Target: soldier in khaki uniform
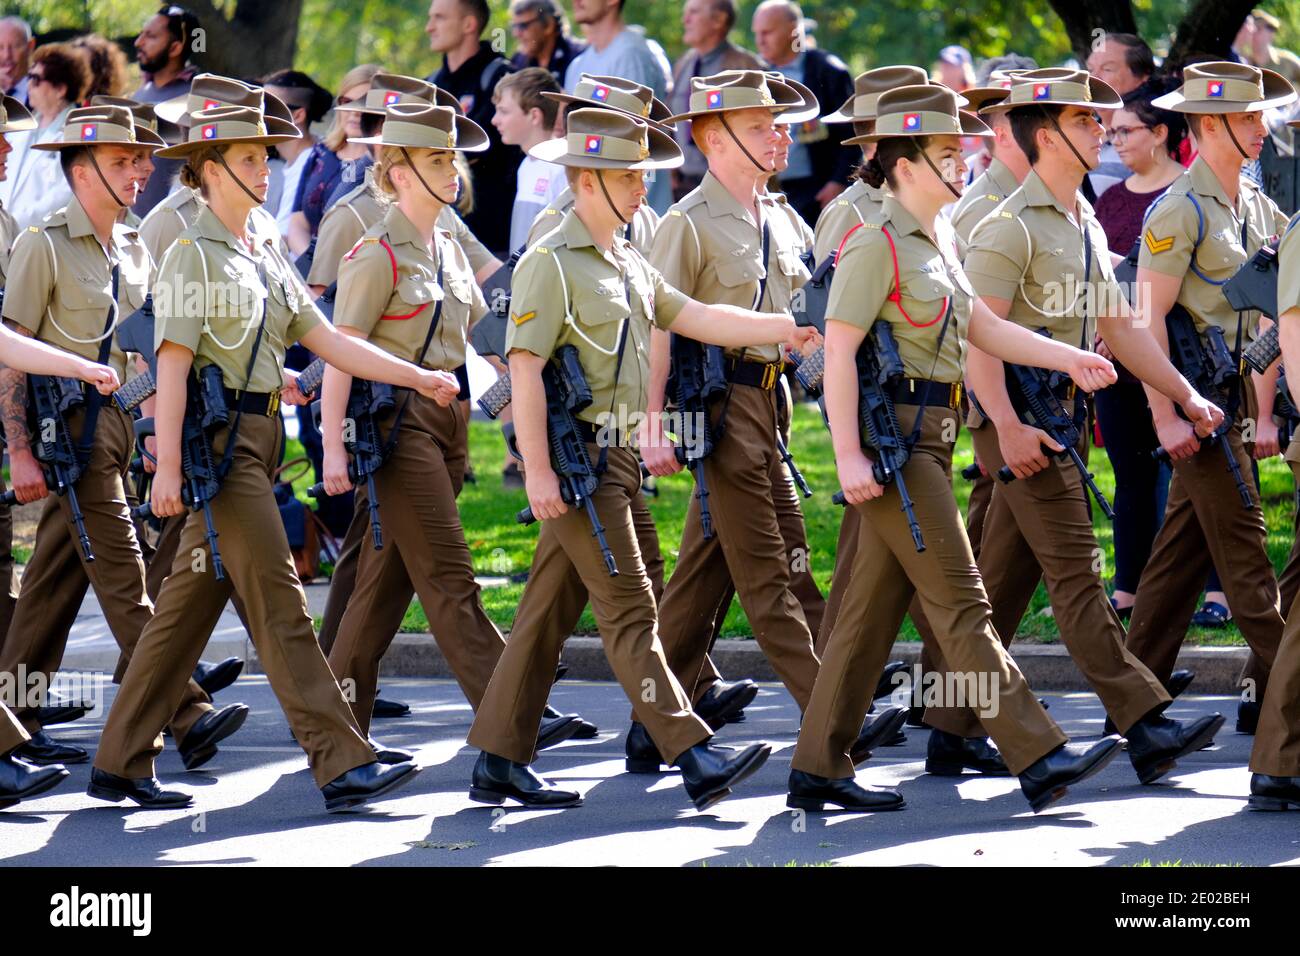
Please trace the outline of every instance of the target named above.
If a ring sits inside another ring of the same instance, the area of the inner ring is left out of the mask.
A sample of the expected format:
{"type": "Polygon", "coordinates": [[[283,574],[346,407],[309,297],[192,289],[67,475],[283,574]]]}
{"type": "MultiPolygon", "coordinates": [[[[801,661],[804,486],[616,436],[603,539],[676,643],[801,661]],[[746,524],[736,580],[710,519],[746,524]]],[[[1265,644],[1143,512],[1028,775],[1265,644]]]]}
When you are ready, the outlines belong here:
{"type": "MultiPolygon", "coordinates": [[[[52,674],[58,670],[71,626],[88,586],[93,586],[123,656],[129,656],[153,610],[145,590],[143,559],[126,506],[123,481],[135,443],[131,420],[113,404],[90,396],[84,408],[68,416],[85,466],[75,488],[95,561],[89,561],[79,540],[69,496],[47,495],[45,477],[29,446],[26,383],[21,372],[12,369],[2,373],[5,424],[16,496],[22,503],[46,498],[32,555],[0,662],[0,671],[52,674]]],[[[163,142],[132,120],[131,112],[119,107],[92,107],[70,112],[61,137],[38,148],[68,151],[60,155],[75,197],[69,205],[19,236],[9,267],[25,281],[7,287],[3,315],[10,328],[88,358],[102,360],[123,376],[127,360],[113,336],[117,323],[144,303],[152,264],[136,232],[114,222],[142,180],[131,165],[144,152],[163,142]]],[[[214,711],[204,691],[191,681],[172,702],[170,726],[186,765],[195,768],[213,757],[216,742],[236,730],[248,713],[242,704],[214,711]]],[[[36,762],[85,762],[89,754],[82,748],[56,742],[41,727],[37,707],[14,707],[32,739],[22,753],[36,762]]]]}
{"type": "MultiPolygon", "coordinates": [[[[1212,432],[1216,411],[1192,389],[1147,334],[1133,326],[1129,309],[1115,278],[1105,233],[1078,188],[1099,159],[1102,131],[1093,110],[1117,107],[1121,99],[1108,85],[1082,71],[1047,69],[1017,74],[1008,96],[990,110],[1005,113],[1032,167],[1023,184],[972,230],[963,266],[974,290],[993,313],[1033,332],[1044,328],[1052,338],[1088,349],[1100,333],[1135,375],[1182,406],[1189,418],[1212,432]]],[[[1007,465],[1018,480],[996,486],[985,522],[978,565],[993,612],[993,629],[1009,643],[1037,585],[1037,577],[1025,573],[1024,553],[1041,566],[1061,638],[1118,729],[1129,739],[1128,753],[1142,783],[1150,783],[1172,770],[1177,759],[1209,745],[1224,719],[1218,714],[1180,723],[1160,715],[1171,698],[1150,671],[1124,649],[1124,629],[1110,603],[1094,559],[1098,549],[1082,479],[1073,462],[1045,450],[1062,451],[1044,431],[1017,415],[1001,360],[972,347],[967,379],[985,420],[972,432],[976,454],[987,474],[1007,465]]],[[[971,709],[929,708],[924,718],[932,728],[926,769],[948,775],[965,768],[1003,773],[971,709]]],[[[1085,398],[1064,386],[1057,398],[1071,415],[1085,398]]]]}
{"type": "Polygon", "coordinates": [[[829,638],[793,756],[787,805],[819,811],[828,802],[851,810],[891,810],[904,806],[897,791],[864,789],[854,782],[850,749],[888,651],[914,593],[920,596],[945,658],[966,675],[988,675],[988,725],[1035,811],[1043,809],[1114,756],[1120,741],[1112,736],[1090,746],[1071,744],[1038,704],[991,626],[991,613],[951,491],[951,461],[967,337],[1006,359],[1066,370],[1084,387],[1091,389],[1115,378],[1108,361],[1036,335],[992,315],[972,294],[949,234],[935,229],[939,210],[952,198],[941,168],[959,184],[962,171],[961,136],[990,134],[978,117],[957,110],[955,94],[943,87],[914,85],[885,92],[878,101],[874,132],[846,142],[876,142],[875,165],[891,186],[880,213],[847,241],[827,308],[826,402],[841,485],[847,500],[860,514],[859,543],[852,562],[853,582],[829,638]],[[906,479],[926,549],[918,551],[901,505],[897,479],[878,485],[859,416],[858,348],[876,348],[868,334],[879,320],[887,323],[897,341],[905,377],[894,393],[900,429],[912,448],[899,476],[906,479]]]}
{"type": "Polygon", "coordinates": [[[636,427],[644,444],[658,435],[642,426],[649,383],[652,327],[669,327],[728,346],[806,339],[788,316],[762,315],[743,308],[697,303],[676,290],[618,233],[645,199],[644,169],[680,166],[681,153],[671,136],[637,118],[607,110],[576,109],[566,116],[566,137],[537,145],[531,155],[567,166],[576,204],[557,229],[522,257],[514,273],[509,347],[519,444],[526,464],[526,485],[533,514],[543,522],[533,564],[512,632],[468,739],[484,751],[475,766],[470,798],[496,804],[510,797],[531,806],[568,806],[581,802],[578,794],[553,788],[529,769],[534,732],[560,651],[560,640],[545,626],[552,595],[576,567],[588,590],[610,663],[659,752],[681,768],[687,791],[698,810],[712,805],[762,764],[771,749],[758,743],[736,753],[709,746],[710,727],[693,712],[687,694],[668,666],[656,632],[656,609],[631,522],[630,503],[642,480],[631,442],[636,427]],[[542,372],[560,347],[575,347],[594,399],[578,416],[600,481],[591,498],[618,570],[616,577],[609,574],[585,510],[565,503],[548,455],[542,372]]]}
{"type": "MultiPolygon", "coordinates": [[[[387,539],[384,549],[361,547],[354,591],[329,658],[339,682],[353,689],[352,709],[362,732],[368,732],[380,661],[398,628],[407,603],[386,601],[389,584],[397,576],[414,583],[433,632],[472,706],[477,709],[505,642],[484,611],[455,501],[461,487],[468,454],[468,427],[459,409],[413,394],[404,397],[397,413],[379,427],[392,453],[375,478],[387,539]]],[[[454,153],[486,150],[489,140],[481,128],[449,107],[411,103],[388,106],[381,134],[358,141],[381,149],[374,180],[390,199],[383,217],[341,263],[336,327],[406,361],[450,374],[465,361],[468,329],[488,311],[466,255],[449,234],[434,228],[444,211],[456,202],[459,180],[454,153]]],[[[337,368],[328,368],[322,388],[322,429],[325,446],[325,487],[333,495],[352,488],[342,436],[351,377],[337,368]]],[[[559,716],[543,721],[539,748],[562,741],[576,729],[577,717],[559,716]]]]}
{"type": "MultiPolygon", "coordinates": [[[[182,182],[200,190],[206,204],[194,225],[182,232],[159,265],[155,296],[158,373],[158,465],[152,493],[152,510],[163,516],[182,513],[180,440],[188,377],[214,366],[220,370],[230,422],[211,438],[223,483],[209,505],[224,564],[224,578],[218,581],[201,513],[189,514],[172,572],[165,580],[155,615],[142,636],[106,723],[88,793],[110,801],[130,799],[147,808],[187,807],[193,798],[187,793],[162,790],[153,772],[168,705],[188,678],[213,623],[235,589],[242,596],[259,656],[330,811],[346,809],[375,798],[410,780],[419,768],[395,754],[382,764],[359,728],[317,644],[277,510],[271,481],[282,438],[278,414],[284,382],[283,351],[296,340],[349,373],[415,390],[446,406],[459,390],[453,376],[417,368],[324,323],[293,268],[275,246],[247,228],[251,210],[264,201],[269,177],[265,146],[299,136],[297,129],[245,107],[221,107],[194,113],[186,142],[158,151],[164,158],[186,158],[182,182]]],[[[289,387],[288,399],[301,402],[301,394],[289,387]]]]}
{"type": "MultiPolygon", "coordinates": [[[[1271,236],[1285,229],[1285,219],[1272,201],[1240,175],[1243,163],[1258,156],[1266,134],[1262,111],[1294,101],[1297,95],[1289,82],[1273,72],[1230,62],[1188,66],[1181,89],[1153,101],[1156,106],[1189,114],[1200,152],[1196,160],[1147,213],[1136,283],[1149,295],[1141,314],[1159,343],[1168,349],[1164,317],[1177,303],[1190,313],[1200,334],[1212,325],[1220,328],[1235,359],[1257,333],[1258,313],[1235,313],[1223,296],[1221,286],[1271,236]]],[[[1147,388],[1153,421],[1162,446],[1170,453],[1174,468],[1165,515],[1142,578],[1128,627],[1127,647],[1162,680],[1168,680],[1211,563],[1218,568],[1237,624],[1264,670],[1271,667],[1283,630],[1276,577],[1266,551],[1266,528],[1254,482],[1246,478],[1254,508],[1243,508],[1218,444],[1199,444],[1190,426],[1175,415],[1171,402],[1147,388]]],[[[1275,375],[1254,378],[1254,391],[1245,384],[1236,408],[1223,410],[1237,417],[1227,439],[1244,475],[1250,476],[1250,456],[1243,443],[1242,421],[1271,411],[1275,375]]]]}

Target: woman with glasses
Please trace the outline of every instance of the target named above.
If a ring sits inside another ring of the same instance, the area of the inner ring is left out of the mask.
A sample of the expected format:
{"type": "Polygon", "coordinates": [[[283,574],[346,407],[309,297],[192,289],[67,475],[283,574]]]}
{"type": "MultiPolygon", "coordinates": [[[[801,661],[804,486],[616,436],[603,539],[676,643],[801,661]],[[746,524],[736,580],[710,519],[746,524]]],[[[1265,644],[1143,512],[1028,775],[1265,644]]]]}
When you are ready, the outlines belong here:
{"type": "Polygon", "coordinates": [[[53,43],[39,47],[34,52],[28,75],[28,96],[32,113],[38,124],[36,129],[8,137],[14,149],[8,159],[8,179],[0,185],[0,199],[21,228],[39,223],[45,216],[67,205],[73,197],[62,171],[57,153],[35,149],[36,144],[59,139],[67,115],[83,97],[91,81],[91,73],[85,56],[69,44],[53,43]]]}
{"type": "MultiPolygon", "coordinates": [[[[1139,580],[1163,514],[1169,468],[1154,460],[1149,452],[1159,444],[1147,408],[1147,399],[1141,383],[1117,362],[1118,383],[1095,393],[1095,408],[1106,451],[1115,473],[1114,524],[1115,570],[1112,603],[1123,621],[1131,614],[1139,580]]],[[[1107,236],[1109,248],[1125,255],[1140,237],[1145,210],[1185,171],[1177,156],[1188,131],[1182,115],[1151,106],[1151,99],[1173,88],[1160,79],[1143,85],[1125,98],[1125,107],[1114,112],[1107,126],[1107,137],[1132,175],[1111,187],[1097,200],[1095,212],[1107,236]]],[[[1110,358],[1104,342],[1098,341],[1098,350],[1110,358]]]]}

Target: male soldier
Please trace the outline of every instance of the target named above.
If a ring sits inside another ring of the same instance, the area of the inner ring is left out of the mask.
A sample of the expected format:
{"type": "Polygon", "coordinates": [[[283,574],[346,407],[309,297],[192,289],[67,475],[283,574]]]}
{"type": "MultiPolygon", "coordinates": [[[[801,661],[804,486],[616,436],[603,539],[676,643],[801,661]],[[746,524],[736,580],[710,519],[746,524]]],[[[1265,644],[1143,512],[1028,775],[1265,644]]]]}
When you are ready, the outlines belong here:
{"type": "MultiPolygon", "coordinates": [[[[125,503],[124,479],[133,448],[132,420],[112,403],[88,396],[84,408],[70,412],[67,423],[84,471],[74,486],[89,541],[79,541],[71,495],[48,496],[45,474],[33,456],[28,429],[26,382],[22,373],[10,369],[0,374],[0,396],[15,492],[21,503],[47,498],[8,637],[0,659],[0,672],[53,675],[61,661],[70,625],[90,583],[124,655],[128,658],[152,612],[141,553],[125,503]]],[[[25,281],[8,289],[2,314],[7,325],[20,333],[113,366],[121,378],[127,361],[113,334],[121,317],[142,307],[150,280],[151,261],[137,233],[115,222],[121,209],[130,205],[140,184],[141,156],[163,142],[119,107],[90,107],[70,112],[60,138],[37,147],[57,151],[74,197],[69,205],[18,237],[9,268],[25,281]]],[[[180,697],[170,727],[188,769],[200,766],[216,754],[216,743],[238,729],[249,711],[243,704],[214,710],[206,693],[191,680],[180,697]]],[[[89,755],[85,749],[56,742],[41,728],[36,709],[28,707],[15,710],[32,738],[20,754],[35,763],[85,762],[89,755]]]]}
{"type": "MultiPolygon", "coordinates": [[[[1169,346],[1164,317],[1177,305],[1189,312],[1199,337],[1219,328],[1236,364],[1243,348],[1257,333],[1258,312],[1234,313],[1220,288],[1267,239],[1285,229],[1285,219],[1274,203],[1240,175],[1243,164],[1258,157],[1267,134],[1263,111],[1293,103],[1297,93],[1286,79],[1271,71],[1242,64],[1215,62],[1188,66],[1182,88],[1153,101],[1153,105],[1187,114],[1200,151],[1195,162],[1148,211],[1138,263],[1137,286],[1145,296],[1140,313],[1161,346],[1169,346]]],[[[1272,665],[1284,627],[1278,604],[1278,583],[1266,549],[1266,528],[1243,440],[1242,423],[1253,418],[1264,394],[1270,408],[1276,372],[1256,380],[1224,414],[1236,416],[1226,444],[1237,461],[1252,507],[1243,507],[1219,443],[1202,443],[1164,397],[1146,388],[1156,432],[1174,467],[1166,511],[1140,583],[1128,629],[1127,648],[1163,680],[1171,672],[1210,565],[1218,569],[1237,624],[1261,665],[1259,679],[1272,665]]],[[[1261,732],[1255,749],[1277,744],[1261,732]]]]}
{"type": "MultiPolygon", "coordinates": [[[[701,811],[722,798],[764,762],[771,748],[758,743],[736,753],[709,746],[710,727],[693,711],[686,693],[668,666],[656,633],[655,605],[633,531],[629,503],[641,485],[641,471],[629,444],[631,426],[646,410],[652,326],[675,327],[692,336],[730,346],[807,341],[809,332],[795,328],[789,316],[766,315],[730,306],[701,304],[680,293],[616,232],[632,218],[646,193],[642,169],[679,166],[682,154],[670,135],[636,118],[607,110],[577,109],[566,117],[566,137],[534,146],[532,156],[566,166],[576,205],[555,230],[521,259],[514,273],[509,349],[519,443],[526,466],[526,485],[533,514],[543,522],[529,579],[512,632],[469,736],[469,743],[483,749],[474,769],[471,799],[499,804],[509,797],[531,806],[571,806],[581,802],[578,794],[553,788],[527,766],[534,744],[523,728],[540,717],[562,639],[545,627],[554,591],[576,568],[586,585],[611,665],[659,752],[681,768],[688,796],[701,811]],[[599,483],[587,502],[594,508],[618,574],[611,576],[586,510],[564,496],[549,454],[543,374],[557,374],[551,358],[570,345],[576,352],[594,400],[575,417],[599,483]]],[[[657,439],[657,430],[640,428],[641,444],[657,439]]]]}
{"type": "MultiPolygon", "coordinates": [[[[1021,420],[1024,396],[1014,393],[1001,360],[971,346],[966,377],[986,420],[972,432],[977,456],[989,474],[1007,465],[1017,480],[996,486],[984,526],[978,565],[993,612],[993,629],[1009,644],[1038,580],[1025,572],[1025,554],[1041,565],[1062,641],[1118,728],[1129,739],[1128,753],[1142,783],[1151,783],[1173,768],[1176,760],[1209,744],[1224,719],[1218,714],[1180,723],[1160,715],[1171,698],[1151,673],[1123,648],[1124,631],[1105,591],[1094,557],[1097,547],[1081,475],[1059,444],[1031,419],[1021,420]]],[[[1118,357],[1153,390],[1176,398],[1194,423],[1211,423],[1218,411],[1189,385],[1144,332],[1135,328],[1115,276],[1103,229],[1078,189],[1099,158],[1102,130],[1093,113],[1098,108],[1117,108],[1123,102],[1108,85],[1080,70],[1046,69],[1017,74],[1008,95],[987,111],[1007,113],[1013,135],[1032,167],[1021,186],[972,231],[963,266],[976,292],[996,315],[1087,350],[1094,341],[1097,323],[1118,357]]],[[[926,721],[932,728],[926,769],[940,774],[959,774],[967,768],[987,773],[1006,772],[969,709],[958,719],[955,707],[927,708],[926,721]]],[[[1083,399],[1072,386],[1061,386],[1056,397],[1069,415],[1083,399]]]]}

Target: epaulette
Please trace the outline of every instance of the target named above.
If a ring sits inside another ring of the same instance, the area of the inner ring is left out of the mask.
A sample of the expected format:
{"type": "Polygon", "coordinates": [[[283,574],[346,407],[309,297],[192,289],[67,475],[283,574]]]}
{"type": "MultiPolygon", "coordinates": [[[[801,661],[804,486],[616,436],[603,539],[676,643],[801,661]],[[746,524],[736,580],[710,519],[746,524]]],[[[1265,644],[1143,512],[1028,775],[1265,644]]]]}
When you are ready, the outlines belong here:
{"type": "Polygon", "coordinates": [[[185,245],[191,245],[193,240],[186,238],[182,237],[178,237],[176,241],[178,244],[185,245]]]}
{"type": "Polygon", "coordinates": [[[543,246],[536,246],[533,251],[535,251],[539,254],[550,254],[551,250],[549,247],[543,246]]]}
{"type": "Polygon", "coordinates": [[[1001,197],[996,194],[985,194],[984,199],[992,202],[996,203],[1001,201],[1003,197],[1001,197]]]}
{"type": "Polygon", "coordinates": [[[1005,210],[1002,210],[997,213],[998,217],[1006,219],[1016,219],[1015,215],[1005,210]]]}
{"type": "Polygon", "coordinates": [[[558,210],[553,207],[549,206],[543,210],[543,214],[553,216],[558,214],[558,210]]]}

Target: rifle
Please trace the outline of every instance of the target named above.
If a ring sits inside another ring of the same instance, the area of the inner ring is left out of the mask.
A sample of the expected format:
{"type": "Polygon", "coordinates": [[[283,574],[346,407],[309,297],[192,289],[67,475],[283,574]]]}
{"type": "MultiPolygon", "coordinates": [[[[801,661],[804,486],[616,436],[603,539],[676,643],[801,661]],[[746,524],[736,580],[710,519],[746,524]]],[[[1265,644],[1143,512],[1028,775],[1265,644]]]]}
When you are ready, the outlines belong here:
{"type": "MultiPolygon", "coordinates": [[[[556,350],[555,357],[558,361],[547,363],[542,369],[542,379],[546,397],[547,427],[551,465],[559,479],[562,500],[571,506],[585,508],[610,576],[617,576],[619,572],[592,498],[600,479],[588,456],[585,440],[576,415],[592,403],[592,395],[575,346],[565,345],[556,350]]],[[[536,519],[530,506],[517,513],[516,520],[521,524],[532,524],[536,519]]]]}
{"type": "MultiPolygon", "coordinates": [[[[904,367],[889,321],[881,319],[873,323],[868,341],[864,341],[856,356],[859,384],[859,424],[866,429],[869,442],[875,453],[872,469],[876,482],[881,485],[896,484],[917,553],[926,551],[913,504],[903,478],[902,471],[910,456],[911,442],[903,437],[891,392],[904,376],[904,367]]],[[[835,504],[844,505],[848,502],[841,490],[832,499],[835,504]]]]}
{"type": "Polygon", "coordinates": [[[1286,380],[1285,370],[1280,370],[1278,378],[1273,414],[1282,419],[1279,436],[1279,447],[1285,451],[1296,432],[1300,427],[1300,412],[1293,403],[1286,380]]]}
{"type": "MultiPolygon", "coordinates": [[[[1176,306],[1165,316],[1172,361],[1197,392],[1224,410],[1223,423],[1206,440],[1215,442],[1223,453],[1244,508],[1251,511],[1255,505],[1227,437],[1234,424],[1238,390],[1241,383],[1239,367],[1226,343],[1222,330],[1216,326],[1208,326],[1204,335],[1198,334],[1191,316],[1182,306],[1176,306]]],[[[1171,457],[1162,446],[1151,453],[1156,460],[1169,461],[1171,457]]],[[[1182,410],[1178,409],[1179,416],[1185,418],[1182,410]]]]}
{"type": "Polygon", "coordinates": [[[696,497],[699,503],[702,533],[705,540],[711,540],[714,535],[703,462],[714,450],[722,438],[724,426],[721,421],[716,430],[710,421],[709,408],[713,401],[726,394],[728,386],[725,373],[723,349],[670,332],[670,371],[667,387],[681,422],[681,433],[674,451],[676,460],[689,468],[696,484],[696,497]]]}
{"type": "Polygon", "coordinates": [[[1275,324],[1242,352],[1242,361],[1261,375],[1281,356],[1277,324],[1277,288],[1279,265],[1276,245],[1263,245],[1223,286],[1223,293],[1230,305],[1238,312],[1259,311],[1273,319],[1275,324]]]}
{"type": "MultiPolygon", "coordinates": [[[[1051,453],[1056,457],[1070,460],[1078,471],[1084,484],[1108,519],[1114,520],[1113,509],[1098,487],[1076,448],[1081,436],[1082,420],[1078,413],[1085,409],[1082,395],[1076,398],[1075,417],[1066,413],[1057,392],[1069,379],[1062,373],[1031,366],[1005,363],[1007,390],[1013,407],[1024,422],[1040,429],[1062,447],[1062,451],[1051,453]]],[[[997,472],[997,478],[1005,484],[1016,480],[1009,466],[1003,465],[997,472]]],[[[1050,333],[1043,327],[1036,332],[1050,338],[1050,333]]]]}
{"type": "MultiPolygon", "coordinates": [[[[378,551],[383,548],[382,528],[375,479],[375,475],[391,454],[396,441],[396,430],[388,443],[383,441],[379,423],[390,416],[397,406],[392,386],[353,377],[347,405],[344,432],[344,443],[349,454],[348,477],[353,484],[366,483],[373,548],[378,551]]],[[[307,491],[312,498],[319,498],[325,495],[323,483],[317,483],[307,491]]],[[[314,410],[318,410],[318,400],[314,405],[314,410]]]]}
{"type": "MultiPolygon", "coordinates": [[[[67,496],[85,561],[89,563],[95,559],[74,486],[84,471],[85,463],[72,436],[67,420],[68,414],[78,408],[86,407],[86,396],[81,382],[72,378],[41,375],[28,375],[29,413],[34,457],[41,463],[47,488],[59,496],[67,496]]],[[[17,503],[16,491],[8,490],[0,499],[0,503],[12,505],[17,503]]]]}
{"type": "MultiPolygon", "coordinates": [[[[224,580],[224,568],[217,543],[218,535],[213,523],[210,504],[220,491],[222,477],[212,448],[211,435],[228,424],[229,414],[225,399],[223,378],[219,366],[208,365],[196,374],[192,369],[187,378],[187,392],[180,444],[181,458],[182,494],[189,510],[203,513],[205,524],[205,537],[211,550],[215,579],[224,580]]],[[[139,418],[134,425],[136,441],[142,455],[157,461],[145,451],[144,438],[156,434],[154,418],[139,418]]],[[[133,518],[154,519],[152,502],[145,502],[132,510],[133,518]]]]}

